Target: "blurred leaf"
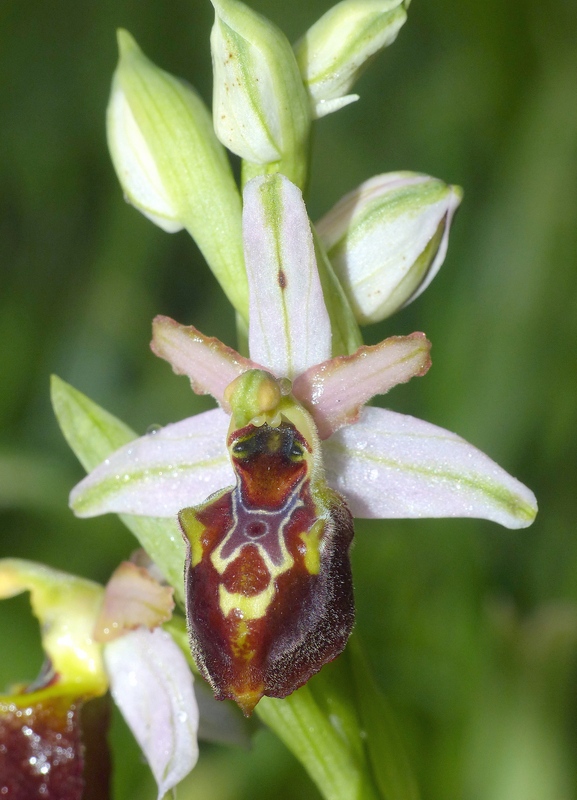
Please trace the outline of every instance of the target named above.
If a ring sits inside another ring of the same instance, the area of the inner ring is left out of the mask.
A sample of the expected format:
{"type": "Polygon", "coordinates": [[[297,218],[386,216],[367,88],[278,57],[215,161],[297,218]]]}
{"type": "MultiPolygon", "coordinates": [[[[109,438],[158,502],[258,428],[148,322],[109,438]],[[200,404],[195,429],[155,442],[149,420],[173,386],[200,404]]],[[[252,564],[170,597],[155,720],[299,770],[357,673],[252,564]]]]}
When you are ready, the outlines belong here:
{"type": "Polygon", "coordinates": [[[62,501],[67,495],[68,489],[72,481],[67,471],[53,458],[42,453],[33,453],[0,451],[0,508],[33,508],[53,512],[65,512],[66,508],[62,501]]]}
{"type": "Polygon", "coordinates": [[[378,687],[371,672],[357,636],[353,635],[349,641],[348,652],[352,666],[355,694],[370,760],[377,784],[385,800],[419,800],[419,791],[393,714],[384,696],[378,687]]]}

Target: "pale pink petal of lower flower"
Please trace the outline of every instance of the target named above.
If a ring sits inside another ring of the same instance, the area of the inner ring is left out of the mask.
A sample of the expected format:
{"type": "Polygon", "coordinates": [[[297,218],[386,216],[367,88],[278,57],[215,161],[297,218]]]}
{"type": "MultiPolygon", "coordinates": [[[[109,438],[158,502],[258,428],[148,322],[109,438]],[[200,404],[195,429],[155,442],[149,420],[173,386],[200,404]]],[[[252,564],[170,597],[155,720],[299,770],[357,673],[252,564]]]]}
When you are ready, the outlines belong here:
{"type": "Polygon", "coordinates": [[[105,587],[103,603],[94,627],[93,638],[97,641],[105,643],[124,635],[129,631],[143,626],[152,629],[169,620],[174,609],[173,588],[158,582],[145,568],[125,560],[116,569],[105,587]]]}
{"type": "Polygon", "coordinates": [[[313,416],[321,439],[325,439],[341,427],[356,422],[364,404],[377,394],[384,394],[397,384],[406,382],[413,377],[424,375],[430,366],[430,344],[423,333],[414,333],[408,336],[391,337],[374,346],[362,346],[352,355],[338,357],[312,367],[297,377],[293,384],[293,393],[308,409],[313,416]]]}
{"type": "Polygon", "coordinates": [[[195,765],[198,757],[197,733],[198,727],[198,710],[193,687],[193,677],[183,654],[170,635],[159,627],[152,631],[143,628],[131,632],[105,646],[104,657],[113,698],[143,751],[158,786],[158,800],[185,778],[195,765]]]}
{"type": "Polygon", "coordinates": [[[345,496],[355,517],[376,518],[472,517],[489,519],[511,528],[527,527],[533,521],[537,508],[533,493],[484,454],[455,434],[418,419],[377,408],[365,408],[358,423],[340,430],[323,444],[328,483],[345,496]]]}
{"type": "Polygon", "coordinates": [[[97,467],[72,490],[69,503],[77,516],[88,517],[110,512],[162,517],[172,517],[183,508],[203,502],[212,492],[236,483],[225,445],[230,418],[218,408],[164,427],[141,437],[119,449],[97,467]]]}
{"type": "Polygon", "coordinates": [[[300,190],[281,174],[254,178],[245,186],[244,195],[243,228],[245,259],[249,283],[250,305],[249,341],[251,358],[265,365],[278,377],[287,377],[291,379],[311,366],[329,358],[331,354],[331,330],[318,273],[310,224],[300,190]]]}
{"type": "Polygon", "coordinates": [[[259,367],[259,365],[243,357],[214,337],[207,337],[193,326],[182,325],[165,316],[157,316],[153,322],[153,339],[150,347],[156,355],[168,361],[176,374],[185,375],[190,379],[192,389],[198,394],[211,394],[225,410],[231,411],[224,399],[224,390],[233,380],[246,370],[259,367]]]}

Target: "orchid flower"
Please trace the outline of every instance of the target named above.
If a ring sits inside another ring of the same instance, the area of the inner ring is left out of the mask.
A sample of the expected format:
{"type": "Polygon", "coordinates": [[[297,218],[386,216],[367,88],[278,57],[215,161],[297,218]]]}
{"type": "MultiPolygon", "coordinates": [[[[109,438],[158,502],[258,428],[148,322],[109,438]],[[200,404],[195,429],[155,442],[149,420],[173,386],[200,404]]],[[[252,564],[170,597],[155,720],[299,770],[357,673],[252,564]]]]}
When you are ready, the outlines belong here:
{"type": "Polygon", "coordinates": [[[108,778],[102,774],[107,752],[103,738],[107,726],[97,719],[98,748],[86,754],[82,736],[85,719],[82,709],[86,702],[105,694],[108,688],[143,751],[157,782],[159,800],[192,770],[198,756],[197,738],[198,710],[193,688],[193,677],[183,654],[169,633],[158,626],[172,616],[172,589],[157,583],[145,569],[130,562],[121,563],[106,587],[35,563],[14,559],[0,560],[0,599],[30,591],[33,610],[40,622],[46,662],[38,679],[28,686],[15,688],[10,695],[0,697],[0,794],[19,800],[44,796],[70,800],[81,800],[87,777],[86,770],[93,756],[98,762],[91,770],[104,785],[108,778]]]}
{"type": "MultiPolygon", "coordinates": [[[[537,513],[533,493],[462,438],[426,422],[380,408],[364,407],[372,397],[429,369],[429,344],[422,333],[390,338],[373,347],[360,347],[353,355],[331,358],[331,327],[316,266],[312,232],[300,191],[281,175],[253,178],[244,191],[243,232],[250,301],[249,360],[216,339],[162,316],[154,320],[152,350],[171,363],[176,374],[187,374],[196,393],[210,393],[221,406],[146,435],[117,451],[76,486],[71,495],[71,506],[80,517],[115,512],[160,517],[178,515],[188,549],[187,583],[189,624],[194,655],[218,697],[233,697],[248,714],[262,694],[284,697],[343,649],[352,624],[352,591],[346,574],[351,533],[340,542],[340,579],[350,595],[351,614],[345,613],[335,643],[314,645],[323,651],[318,662],[301,664],[295,676],[283,675],[280,688],[260,670],[258,685],[247,684],[248,678],[219,677],[210,638],[216,636],[214,619],[194,622],[205,599],[196,596],[192,577],[203,556],[216,503],[227,503],[228,545],[212,552],[212,563],[223,578],[232,558],[265,533],[264,523],[243,510],[246,539],[229,544],[241,512],[234,510],[233,486],[248,486],[241,463],[250,449],[271,458],[283,447],[296,443],[294,461],[303,461],[312,499],[311,513],[336,535],[350,523],[334,523],[335,503],[341,514],[367,518],[424,517],[483,517],[515,529],[529,525],[537,513]]],[[[258,593],[260,600],[255,605],[219,583],[221,617],[258,620],[267,612],[273,578],[276,582],[296,558],[283,550],[276,560],[270,548],[284,546],[278,522],[273,538],[256,546],[266,573],[258,593]]],[[[301,566],[311,579],[323,554],[323,546],[306,541],[301,566]]],[[[289,651],[298,654],[302,642],[290,641],[275,668],[277,674],[289,651]]],[[[229,646],[241,651],[239,622],[229,646]]],[[[337,599],[322,598],[331,613],[336,613],[337,599]]],[[[279,472],[275,486],[282,495],[285,478],[279,472]]],[[[296,484],[289,478],[284,503],[296,484]]],[[[300,494],[297,502],[308,508],[300,494]]]]}

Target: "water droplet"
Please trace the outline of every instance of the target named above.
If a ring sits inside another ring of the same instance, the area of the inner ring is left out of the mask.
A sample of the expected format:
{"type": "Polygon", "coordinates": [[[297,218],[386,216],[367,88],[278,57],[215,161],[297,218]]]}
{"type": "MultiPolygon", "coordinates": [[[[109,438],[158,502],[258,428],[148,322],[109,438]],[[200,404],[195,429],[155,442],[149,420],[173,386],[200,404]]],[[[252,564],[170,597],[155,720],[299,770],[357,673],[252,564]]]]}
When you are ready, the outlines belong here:
{"type": "Polygon", "coordinates": [[[158,424],[152,424],[147,428],[146,433],[146,435],[154,435],[158,433],[162,428],[162,426],[158,424]]]}

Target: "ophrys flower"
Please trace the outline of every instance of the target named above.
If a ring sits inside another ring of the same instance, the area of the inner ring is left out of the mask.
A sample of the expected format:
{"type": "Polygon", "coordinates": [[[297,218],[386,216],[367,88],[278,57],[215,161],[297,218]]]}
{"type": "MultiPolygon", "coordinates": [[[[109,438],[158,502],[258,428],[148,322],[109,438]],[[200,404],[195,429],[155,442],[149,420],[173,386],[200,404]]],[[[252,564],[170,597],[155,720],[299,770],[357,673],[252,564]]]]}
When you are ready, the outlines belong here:
{"type": "Polygon", "coordinates": [[[423,334],[391,338],[348,356],[331,357],[331,327],[316,266],[312,233],[300,192],[284,177],[278,175],[252,180],[245,188],[243,226],[250,295],[249,359],[198,331],[161,316],[154,321],[153,350],[171,362],[176,373],[188,375],[196,392],[212,394],[222,407],[166,427],[120,449],[76,487],[71,496],[72,507],[82,517],[111,511],[158,516],[179,515],[189,548],[187,575],[188,612],[194,653],[218,697],[233,696],[248,712],[261,695],[285,696],[342,650],[352,623],[352,594],[348,569],[350,514],[362,517],[480,516],[517,528],[531,523],[536,511],[533,493],[456,435],[415,419],[378,408],[362,408],[371,397],[429,369],[429,345],[423,334]],[[237,660],[231,675],[215,655],[219,634],[228,643],[228,662],[237,660]],[[330,556],[338,576],[327,583],[334,596],[319,594],[317,584],[331,572],[321,561],[330,556]],[[305,516],[290,535],[287,522],[298,508],[305,516]],[[329,631],[335,634],[320,645],[313,632],[316,625],[329,631]],[[271,610],[275,602],[286,612],[283,628],[271,610]],[[292,674],[289,679],[287,661],[301,651],[292,674]],[[316,612],[301,599],[317,594],[316,612]],[[252,629],[264,625],[266,631],[257,636],[252,629]],[[278,588],[291,578],[291,588],[278,588]]]}

